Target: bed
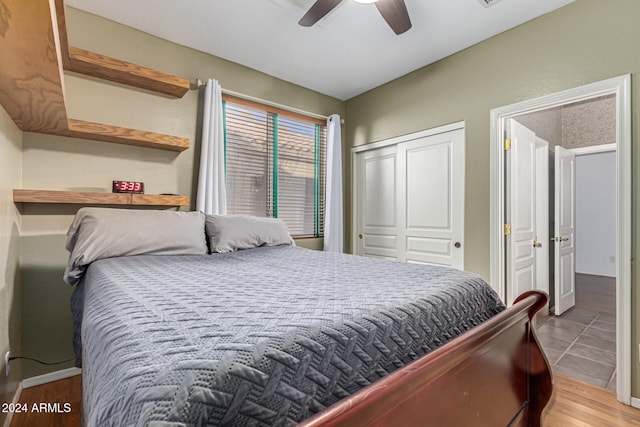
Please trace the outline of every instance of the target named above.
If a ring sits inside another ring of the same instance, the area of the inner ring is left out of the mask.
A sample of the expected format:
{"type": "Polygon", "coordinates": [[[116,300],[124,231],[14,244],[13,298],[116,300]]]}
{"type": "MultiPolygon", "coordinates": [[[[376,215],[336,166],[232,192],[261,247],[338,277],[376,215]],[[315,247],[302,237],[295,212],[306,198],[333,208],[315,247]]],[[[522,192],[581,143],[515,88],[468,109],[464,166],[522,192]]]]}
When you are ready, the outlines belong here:
{"type": "MultiPolygon", "coordinates": [[[[168,255],[147,246],[142,250],[122,250],[120,238],[110,229],[102,230],[105,213],[101,210],[80,213],[70,232],[70,267],[65,279],[77,285],[72,301],[75,323],[77,364],[83,368],[83,413],[87,426],[195,426],[206,425],[273,426],[308,425],[421,425],[428,415],[429,425],[504,425],[535,425],[550,395],[551,379],[546,361],[536,341],[530,319],[547,302],[544,294],[532,293],[507,310],[490,286],[475,274],[437,266],[428,267],[297,248],[281,233],[256,233],[257,238],[222,240],[220,235],[244,233],[252,227],[223,224],[212,232],[204,222],[189,219],[193,237],[207,230],[209,246],[218,253],[211,254],[198,243],[184,253],[189,244],[174,244],[184,228],[147,224],[149,232],[164,229],[178,230],[168,255]],[[95,251],[96,241],[108,240],[102,249],[95,251]]],[[[141,241],[141,226],[135,226],[133,240],[141,241]]]]}

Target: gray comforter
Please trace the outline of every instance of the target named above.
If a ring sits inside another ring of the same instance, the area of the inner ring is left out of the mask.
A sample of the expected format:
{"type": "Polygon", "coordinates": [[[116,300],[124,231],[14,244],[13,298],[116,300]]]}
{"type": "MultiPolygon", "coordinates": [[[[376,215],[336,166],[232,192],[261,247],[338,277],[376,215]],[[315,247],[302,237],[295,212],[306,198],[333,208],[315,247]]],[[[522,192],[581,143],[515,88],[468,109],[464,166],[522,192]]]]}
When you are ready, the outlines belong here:
{"type": "Polygon", "coordinates": [[[504,309],[497,295],[476,275],[447,268],[423,266],[304,249],[288,246],[258,248],[221,255],[185,256],[142,256],[107,259],[91,264],[72,301],[78,334],[81,330],[83,373],[83,409],[86,426],[188,426],[227,425],[242,426],[293,425],[428,352],[504,309]]]}

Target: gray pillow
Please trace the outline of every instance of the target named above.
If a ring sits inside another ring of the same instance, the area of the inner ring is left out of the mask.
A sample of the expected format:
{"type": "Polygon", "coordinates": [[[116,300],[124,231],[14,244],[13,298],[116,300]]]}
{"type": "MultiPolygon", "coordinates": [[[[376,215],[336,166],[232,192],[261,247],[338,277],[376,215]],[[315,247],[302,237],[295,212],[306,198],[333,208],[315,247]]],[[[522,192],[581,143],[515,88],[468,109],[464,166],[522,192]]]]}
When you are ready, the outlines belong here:
{"type": "Polygon", "coordinates": [[[243,249],[248,249],[262,246],[295,245],[287,227],[282,220],[275,218],[268,218],[239,215],[207,215],[205,225],[210,247],[212,253],[225,253],[243,249]]]}
{"type": "Polygon", "coordinates": [[[96,260],[114,257],[140,255],[190,255],[207,254],[207,249],[204,228],[204,214],[197,212],[184,212],[153,210],[141,210],[98,208],[81,208],[77,213],[67,233],[66,249],[71,253],[63,279],[71,285],[77,284],[89,264],[96,260]]]}

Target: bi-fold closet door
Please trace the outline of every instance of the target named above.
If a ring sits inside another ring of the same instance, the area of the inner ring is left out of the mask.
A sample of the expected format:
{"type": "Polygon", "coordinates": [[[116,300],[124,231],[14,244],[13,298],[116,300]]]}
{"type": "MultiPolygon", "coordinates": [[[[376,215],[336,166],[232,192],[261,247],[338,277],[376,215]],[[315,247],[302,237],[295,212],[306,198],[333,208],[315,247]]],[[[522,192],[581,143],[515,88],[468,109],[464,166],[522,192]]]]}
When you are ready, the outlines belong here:
{"type": "Polygon", "coordinates": [[[360,255],[415,263],[436,264],[463,269],[464,195],[464,128],[458,129],[432,134],[427,131],[404,137],[396,143],[356,153],[355,162],[355,252],[360,255]]]}

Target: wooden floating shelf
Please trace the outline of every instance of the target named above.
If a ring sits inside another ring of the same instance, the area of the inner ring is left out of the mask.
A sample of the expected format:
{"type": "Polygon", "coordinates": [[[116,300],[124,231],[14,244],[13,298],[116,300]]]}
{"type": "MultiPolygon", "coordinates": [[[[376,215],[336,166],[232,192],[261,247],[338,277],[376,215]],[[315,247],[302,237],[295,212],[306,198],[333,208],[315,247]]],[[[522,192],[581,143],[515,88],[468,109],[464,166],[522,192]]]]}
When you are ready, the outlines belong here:
{"type": "Polygon", "coordinates": [[[81,138],[143,147],[156,148],[173,151],[182,151],[189,148],[189,139],[146,131],[138,130],[103,124],[73,119],[68,119],[68,129],[63,135],[77,138],[81,138]]]}
{"type": "Polygon", "coordinates": [[[59,135],[63,136],[176,151],[183,151],[189,147],[189,139],[175,136],[68,118],[65,101],[63,63],[84,63],[86,68],[101,68],[102,72],[117,75],[111,80],[123,82],[124,77],[118,75],[129,75],[135,86],[167,94],[176,90],[170,86],[179,87],[183,96],[189,88],[188,80],[71,47],[71,56],[67,40],[64,16],[64,0],[56,0],[55,10],[48,0],[0,0],[0,47],[3,65],[0,69],[0,103],[22,131],[59,135]],[[96,66],[101,60],[104,67],[96,66]],[[110,69],[119,71],[104,71],[110,69]]]}
{"type": "Polygon", "coordinates": [[[65,70],[79,73],[167,95],[179,98],[183,97],[189,89],[191,83],[187,79],[103,55],[90,51],[70,46],[68,42],[64,4],[64,0],[56,0],[56,11],[60,41],[62,61],[65,70]]]}
{"type": "Polygon", "coordinates": [[[131,204],[141,206],[189,206],[190,200],[188,196],[157,195],[141,194],[132,194],[131,204]]]}
{"type": "Polygon", "coordinates": [[[52,134],[74,138],[78,138],[104,142],[159,149],[180,152],[189,148],[190,142],[188,138],[122,127],[118,126],[69,118],[67,122],[67,129],[60,132],[42,132],[40,133],[52,134]]]}
{"type": "Polygon", "coordinates": [[[64,66],[65,70],[79,73],[163,94],[179,98],[183,97],[189,89],[190,85],[189,80],[176,76],[164,73],[148,68],[75,47],[68,47],[69,64],[64,66]]]}
{"type": "Polygon", "coordinates": [[[56,204],[110,205],[151,206],[189,206],[190,200],[188,196],[114,193],[60,191],[46,190],[13,189],[13,199],[14,203],[33,203],[56,204]]]}

